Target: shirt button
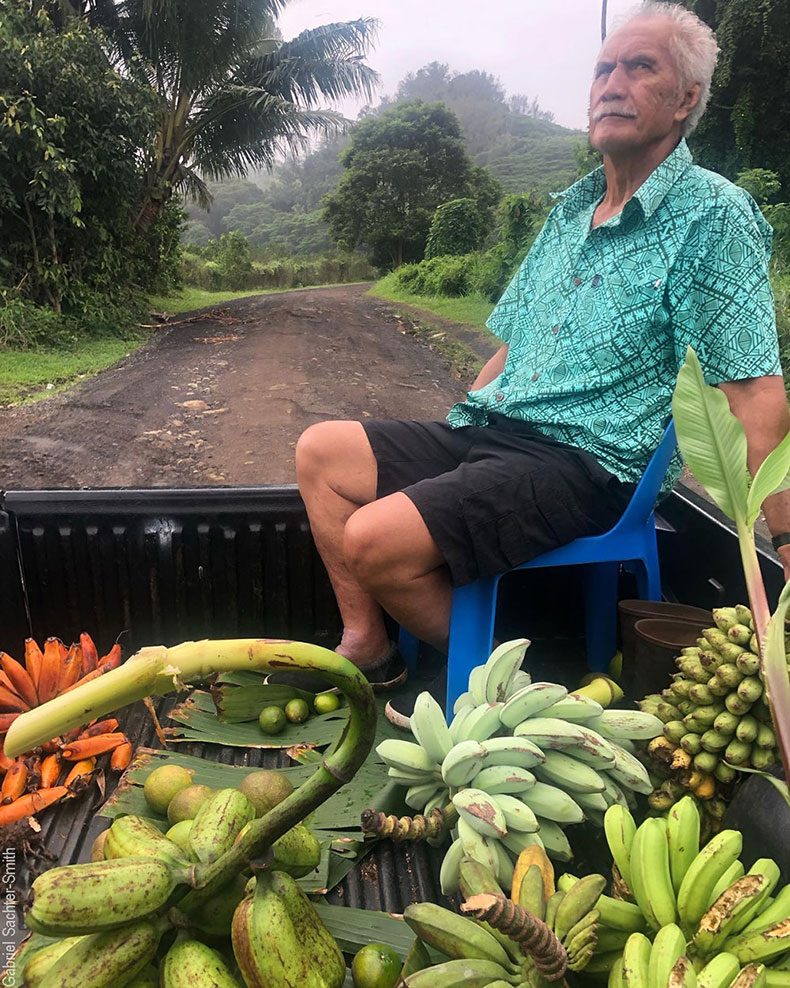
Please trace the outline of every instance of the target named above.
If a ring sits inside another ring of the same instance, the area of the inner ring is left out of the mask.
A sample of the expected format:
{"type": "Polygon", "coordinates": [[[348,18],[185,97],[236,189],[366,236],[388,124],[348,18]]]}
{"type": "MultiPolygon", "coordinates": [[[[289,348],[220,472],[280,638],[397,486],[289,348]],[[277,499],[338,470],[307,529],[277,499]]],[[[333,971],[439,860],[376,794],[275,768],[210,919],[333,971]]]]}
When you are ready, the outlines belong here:
{"type": "Polygon", "coordinates": [[[559,326],[557,325],[555,325],[552,330],[552,331],[555,335],[557,334],[559,330],[559,326]]]}
{"type": "Polygon", "coordinates": [[[582,283],[582,279],[579,276],[575,277],[573,283],[575,287],[577,287],[582,283]]]}
{"type": "Polygon", "coordinates": [[[495,394],[495,397],[496,401],[500,401],[504,400],[504,394],[500,392],[499,392],[495,394]]]}
{"type": "Polygon", "coordinates": [[[539,376],[539,372],[535,372],[532,377],[532,381],[534,382],[538,380],[539,376]]]}

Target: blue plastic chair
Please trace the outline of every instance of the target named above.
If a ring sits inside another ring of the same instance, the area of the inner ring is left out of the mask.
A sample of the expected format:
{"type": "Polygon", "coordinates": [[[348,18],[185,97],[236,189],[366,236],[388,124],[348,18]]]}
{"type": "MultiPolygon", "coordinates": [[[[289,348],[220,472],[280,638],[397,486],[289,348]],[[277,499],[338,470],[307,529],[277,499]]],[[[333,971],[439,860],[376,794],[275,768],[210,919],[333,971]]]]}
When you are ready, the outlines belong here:
{"type": "MultiPolygon", "coordinates": [[[[569,565],[584,565],[584,603],[588,666],[591,670],[606,671],[616,651],[618,574],[620,563],[634,565],[640,600],[661,600],[661,592],[654,512],[654,505],[676,445],[674,422],[670,420],[660,444],[653,455],[622,516],[614,527],[600,536],[584,537],[545,553],[510,571],[569,565]]],[[[492,649],[498,585],[503,573],[454,589],[449,640],[446,713],[450,721],[456,698],[466,690],[471,669],[485,660],[492,649]]],[[[420,641],[404,629],[400,630],[399,647],[410,673],[415,670],[420,641]]]]}

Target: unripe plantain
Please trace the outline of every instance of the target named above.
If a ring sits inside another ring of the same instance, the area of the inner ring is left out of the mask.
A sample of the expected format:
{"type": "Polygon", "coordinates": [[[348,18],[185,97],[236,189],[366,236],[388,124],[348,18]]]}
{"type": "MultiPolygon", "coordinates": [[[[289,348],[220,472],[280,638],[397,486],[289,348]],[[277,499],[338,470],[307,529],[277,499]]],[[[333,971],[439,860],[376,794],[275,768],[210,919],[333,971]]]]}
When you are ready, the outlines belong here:
{"type": "Polygon", "coordinates": [[[124,988],[154,959],[163,928],[149,921],[144,920],[111,930],[84,937],[60,958],[41,983],[39,988],[124,988]]]}
{"type": "Polygon", "coordinates": [[[256,810],[254,804],[238,789],[226,788],[213,793],[201,806],[193,822],[189,837],[190,844],[199,861],[211,864],[232,847],[237,836],[244,826],[256,818],[256,810]]]}
{"type": "Polygon", "coordinates": [[[163,963],[160,983],[163,988],[226,988],[241,988],[220,954],[208,946],[196,940],[179,940],[170,948],[163,963]]]}
{"type": "Polygon", "coordinates": [[[157,911],[166,903],[173,891],[180,876],[165,863],[155,858],[135,857],[101,862],[72,865],[51,869],[37,878],[32,887],[33,903],[26,917],[27,925],[37,932],[52,936],[93,933],[99,930],[116,928],[157,911]]]}

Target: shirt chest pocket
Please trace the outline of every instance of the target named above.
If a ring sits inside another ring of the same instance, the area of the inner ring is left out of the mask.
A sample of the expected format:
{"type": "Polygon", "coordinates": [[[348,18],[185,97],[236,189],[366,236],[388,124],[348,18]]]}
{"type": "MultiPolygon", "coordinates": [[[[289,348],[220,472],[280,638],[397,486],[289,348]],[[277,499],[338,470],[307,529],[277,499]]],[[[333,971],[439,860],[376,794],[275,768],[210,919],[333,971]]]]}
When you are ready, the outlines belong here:
{"type": "Polygon", "coordinates": [[[635,271],[613,264],[600,275],[593,275],[584,294],[579,300],[576,316],[580,324],[588,328],[592,345],[607,346],[615,343],[619,352],[642,351],[647,333],[652,337],[669,323],[669,316],[665,301],[667,271],[656,264],[635,271]]]}

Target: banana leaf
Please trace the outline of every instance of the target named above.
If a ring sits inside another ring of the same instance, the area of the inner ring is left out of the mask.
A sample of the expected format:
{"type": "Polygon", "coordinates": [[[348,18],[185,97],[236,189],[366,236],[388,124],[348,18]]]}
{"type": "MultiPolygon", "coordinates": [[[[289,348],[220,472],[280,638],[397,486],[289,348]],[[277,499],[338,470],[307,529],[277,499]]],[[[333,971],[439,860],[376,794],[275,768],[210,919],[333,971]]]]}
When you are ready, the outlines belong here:
{"type": "MultiPolygon", "coordinates": [[[[180,725],[173,729],[175,735],[171,739],[174,743],[192,741],[204,743],[214,743],[237,747],[266,748],[288,748],[301,745],[309,745],[322,748],[336,740],[348,718],[348,710],[344,706],[330,713],[312,716],[302,724],[287,724],[280,734],[273,736],[264,735],[256,722],[225,723],[220,720],[210,694],[202,690],[196,690],[172,711],[169,717],[180,725]]],[[[386,738],[407,736],[384,717],[384,707],[391,694],[376,699],[378,715],[376,739],[373,747],[386,738]]]]}
{"type": "Polygon", "coordinates": [[[273,705],[284,708],[291,699],[298,698],[305,700],[311,709],[315,694],[284,685],[232,685],[223,683],[212,686],[211,695],[220,721],[224,723],[237,723],[257,720],[262,710],[267,706],[273,705]]]}
{"type": "Polygon", "coordinates": [[[320,917],[338,943],[344,953],[352,955],[364,946],[373,943],[381,943],[391,945],[403,961],[416,938],[414,933],[401,917],[385,912],[347,907],[318,902],[315,907],[320,917]]]}

